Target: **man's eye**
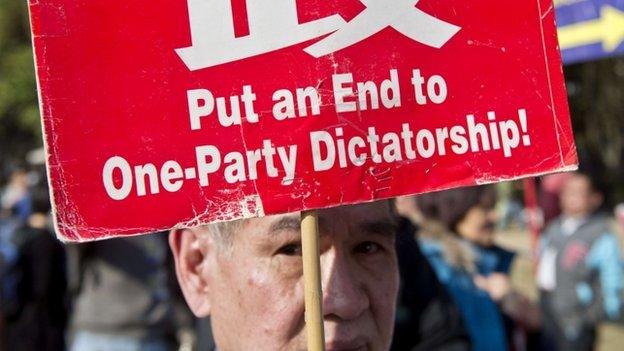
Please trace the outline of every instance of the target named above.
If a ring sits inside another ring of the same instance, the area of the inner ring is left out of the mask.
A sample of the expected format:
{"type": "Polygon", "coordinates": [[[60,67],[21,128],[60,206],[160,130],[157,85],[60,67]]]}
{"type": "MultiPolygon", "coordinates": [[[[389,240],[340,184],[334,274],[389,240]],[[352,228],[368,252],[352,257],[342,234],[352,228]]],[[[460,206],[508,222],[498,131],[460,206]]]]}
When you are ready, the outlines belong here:
{"type": "Polygon", "coordinates": [[[277,250],[276,255],[296,256],[300,256],[302,255],[302,251],[301,244],[299,243],[291,243],[293,244],[288,244],[283,246],[277,250]]]}
{"type": "Polygon", "coordinates": [[[355,253],[368,255],[377,253],[383,250],[383,247],[379,244],[374,242],[368,241],[367,242],[363,242],[357,245],[354,249],[355,253]]]}

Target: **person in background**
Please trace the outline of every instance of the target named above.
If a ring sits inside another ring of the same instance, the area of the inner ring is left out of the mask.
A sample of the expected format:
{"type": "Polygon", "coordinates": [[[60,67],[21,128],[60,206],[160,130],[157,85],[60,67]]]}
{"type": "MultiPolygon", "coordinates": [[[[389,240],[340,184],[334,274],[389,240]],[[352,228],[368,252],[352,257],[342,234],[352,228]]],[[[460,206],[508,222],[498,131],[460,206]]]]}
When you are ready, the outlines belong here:
{"type": "Polygon", "coordinates": [[[543,177],[540,184],[539,205],[543,211],[544,217],[544,223],[549,223],[561,214],[560,202],[559,200],[562,187],[572,174],[569,173],[560,173],[548,175],[543,177]]]}
{"type": "Polygon", "coordinates": [[[397,251],[401,281],[393,341],[392,350],[401,351],[412,350],[453,351],[472,350],[470,340],[466,330],[459,310],[444,287],[438,280],[433,269],[421,251],[417,241],[417,226],[424,220],[417,206],[414,196],[406,196],[395,199],[395,210],[400,217],[397,238],[397,251]]]}
{"type": "Polygon", "coordinates": [[[614,214],[616,221],[620,227],[620,228],[624,228],[624,203],[620,203],[615,207],[614,212],[614,214]]]}
{"type": "Polygon", "coordinates": [[[51,225],[49,215],[50,207],[47,188],[42,185],[31,190],[32,211],[25,224],[16,229],[11,239],[13,244],[17,249],[17,260],[7,274],[12,277],[15,284],[12,293],[1,302],[5,323],[4,344],[7,350],[39,350],[60,351],[65,349],[64,335],[67,317],[65,262],[64,250],[50,229],[51,225]]]}
{"type": "MultiPolygon", "coordinates": [[[[496,302],[503,316],[510,345],[512,345],[512,349],[517,351],[524,350],[539,350],[541,345],[540,341],[542,322],[542,315],[539,305],[537,304],[521,293],[512,286],[509,274],[505,273],[492,273],[487,276],[477,275],[474,280],[477,287],[489,294],[492,300],[496,302]]],[[[544,351],[553,351],[547,349],[544,351]]]]}
{"type": "Polygon", "coordinates": [[[11,172],[9,183],[0,192],[0,275],[2,282],[0,285],[0,299],[5,301],[1,301],[3,306],[9,301],[15,301],[16,297],[12,296],[16,291],[16,284],[15,277],[12,273],[19,257],[18,249],[13,241],[16,230],[27,223],[32,211],[32,204],[29,186],[28,173],[23,169],[19,168],[11,172]]]}
{"type": "Polygon", "coordinates": [[[521,228],[525,226],[524,213],[523,215],[524,208],[522,200],[522,188],[520,187],[518,182],[503,182],[495,185],[498,199],[496,207],[498,214],[498,228],[505,230],[512,228],[521,228]]]}
{"type": "Polygon", "coordinates": [[[490,186],[484,186],[451,190],[418,196],[417,205],[424,219],[418,234],[422,250],[435,270],[438,278],[447,289],[461,312],[475,351],[497,350],[508,350],[511,343],[511,333],[507,330],[513,327],[506,324],[506,319],[496,302],[489,296],[488,292],[476,285],[480,277],[486,278],[495,274],[508,275],[514,257],[513,253],[495,246],[493,241],[496,216],[494,209],[496,198],[495,189],[490,186]]]}
{"type": "Polygon", "coordinates": [[[173,266],[167,247],[167,240],[164,232],[142,236],[119,238],[84,244],[75,244],[68,246],[70,287],[74,300],[70,324],[71,350],[80,351],[165,351],[183,349],[190,350],[193,342],[193,320],[187,308],[183,304],[172,270],[173,266]]]}
{"type": "Polygon", "coordinates": [[[19,168],[11,173],[9,182],[3,191],[0,197],[0,218],[5,218],[13,216],[22,223],[27,221],[32,211],[31,198],[29,188],[29,177],[28,173],[25,169],[19,168]]]}
{"type": "Polygon", "coordinates": [[[622,265],[618,240],[611,230],[605,217],[595,213],[603,202],[603,196],[588,175],[581,173],[575,173],[564,182],[560,197],[561,215],[549,225],[543,234],[541,242],[537,279],[543,313],[545,348],[558,351],[593,350],[597,323],[603,320],[615,320],[621,318],[622,265]]]}

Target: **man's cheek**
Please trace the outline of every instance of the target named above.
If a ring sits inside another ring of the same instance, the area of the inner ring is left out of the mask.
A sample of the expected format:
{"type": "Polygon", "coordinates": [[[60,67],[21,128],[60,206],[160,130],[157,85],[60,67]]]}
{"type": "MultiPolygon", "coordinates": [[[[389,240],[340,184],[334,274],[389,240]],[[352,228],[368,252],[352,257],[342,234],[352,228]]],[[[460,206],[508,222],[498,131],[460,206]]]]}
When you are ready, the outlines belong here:
{"type": "Polygon", "coordinates": [[[398,280],[398,265],[396,255],[394,252],[385,252],[372,255],[361,255],[355,258],[364,274],[369,275],[375,280],[382,280],[385,278],[396,276],[398,280]]]}
{"type": "Polygon", "coordinates": [[[389,281],[384,285],[379,287],[376,291],[372,292],[372,308],[375,320],[375,324],[380,328],[379,332],[382,337],[382,344],[389,343],[391,338],[394,324],[396,306],[396,302],[398,290],[398,285],[391,281],[389,281]]]}
{"type": "Polygon", "coordinates": [[[254,301],[250,302],[254,305],[254,309],[256,316],[261,318],[262,322],[262,332],[266,338],[278,345],[282,346],[290,344],[293,338],[300,334],[303,327],[304,316],[303,287],[300,280],[282,279],[278,279],[274,276],[267,276],[263,273],[257,273],[250,277],[248,284],[249,291],[253,291],[254,301]]]}
{"type": "Polygon", "coordinates": [[[292,306],[296,306],[299,299],[303,299],[300,292],[303,288],[301,284],[302,280],[300,275],[292,275],[289,267],[285,273],[283,267],[278,267],[272,265],[270,269],[255,269],[251,271],[246,283],[246,290],[258,297],[258,306],[259,312],[264,312],[268,310],[274,310],[283,311],[292,306]]]}
{"type": "Polygon", "coordinates": [[[368,284],[369,291],[372,296],[373,303],[380,314],[392,319],[394,314],[394,310],[399,288],[399,281],[398,268],[394,264],[389,264],[382,267],[373,275],[371,275],[368,284]]]}
{"type": "Polygon", "coordinates": [[[298,280],[302,279],[303,273],[303,265],[302,260],[300,256],[279,256],[271,258],[270,268],[274,276],[281,280],[285,281],[289,281],[295,285],[298,280]]]}

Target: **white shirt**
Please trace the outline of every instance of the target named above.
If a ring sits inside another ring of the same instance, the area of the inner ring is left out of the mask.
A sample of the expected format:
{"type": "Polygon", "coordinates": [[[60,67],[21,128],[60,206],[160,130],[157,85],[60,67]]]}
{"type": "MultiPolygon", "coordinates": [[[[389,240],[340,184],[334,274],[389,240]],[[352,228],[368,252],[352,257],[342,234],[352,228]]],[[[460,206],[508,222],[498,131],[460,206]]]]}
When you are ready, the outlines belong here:
{"type": "Polygon", "coordinates": [[[537,278],[537,284],[540,289],[546,291],[553,291],[556,286],[556,268],[557,252],[552,248],[546,248],[541,256],[538,267],[537,278]]]}
{"type": "MultiPolygon", "coordinates": [[[[556,286],[556,265],[558,253],[554,248],[547,247],[541,255],[538,267],[537,278],[537,284],[540,289],[546,291],[553,291],[556,286]]],[[[564,236],[569,236],[575,233],[582,224],[584,224],[587,218],[563,217],[561,223],[561,230],[564,236]]]]}

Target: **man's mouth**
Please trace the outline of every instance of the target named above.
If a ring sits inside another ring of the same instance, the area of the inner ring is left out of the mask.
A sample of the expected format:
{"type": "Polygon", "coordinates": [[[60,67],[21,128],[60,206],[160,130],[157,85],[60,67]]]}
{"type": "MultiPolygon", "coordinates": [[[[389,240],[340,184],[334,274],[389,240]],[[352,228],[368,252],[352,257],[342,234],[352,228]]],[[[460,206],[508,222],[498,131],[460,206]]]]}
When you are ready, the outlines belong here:
{"type": "Polygon", "coordinates": [[[326,346],[326,351],[367,351],[367,346],[366,348],[367,343],[366,338],[362,337],[358,337],[358,338],[346,340],[336,340],[328,342],[326,346]]]}

